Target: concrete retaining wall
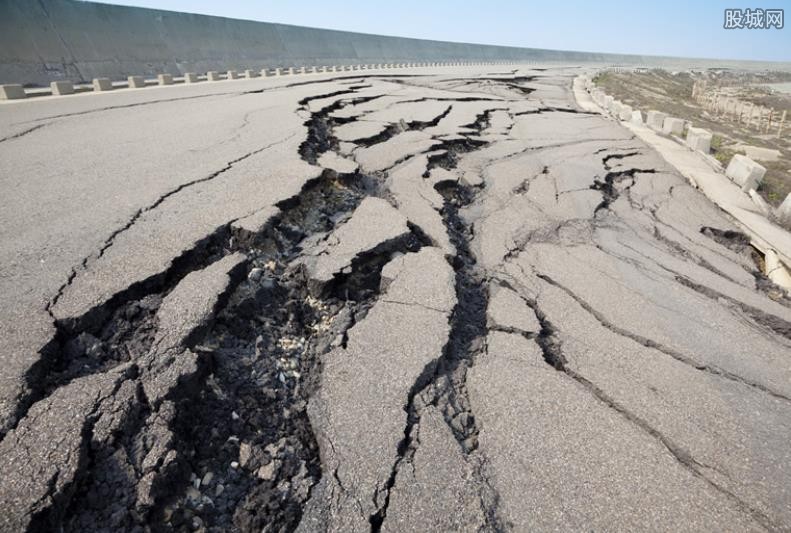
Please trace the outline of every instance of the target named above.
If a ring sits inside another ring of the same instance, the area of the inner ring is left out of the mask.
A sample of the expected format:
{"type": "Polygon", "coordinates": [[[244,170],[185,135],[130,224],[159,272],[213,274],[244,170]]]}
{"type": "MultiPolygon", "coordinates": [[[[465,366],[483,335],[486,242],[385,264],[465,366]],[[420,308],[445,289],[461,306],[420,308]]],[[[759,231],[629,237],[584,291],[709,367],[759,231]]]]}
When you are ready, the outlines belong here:
{"type": "Polygon", "coordinates": [[[119,80],[134,74],[152,77],[164,72],[178,75],[188,72],[222,71],[297,66],[457,60],[472,61],[518,60],[523,61],[561,61],[667,65],[679,60],[665,58],[571,52],[444,42],[354,33],[138,8],[65,0],[0,0],[0,83],[17,83],[44,86],[55,80],[88,81],[99,76],[119,80]]]}

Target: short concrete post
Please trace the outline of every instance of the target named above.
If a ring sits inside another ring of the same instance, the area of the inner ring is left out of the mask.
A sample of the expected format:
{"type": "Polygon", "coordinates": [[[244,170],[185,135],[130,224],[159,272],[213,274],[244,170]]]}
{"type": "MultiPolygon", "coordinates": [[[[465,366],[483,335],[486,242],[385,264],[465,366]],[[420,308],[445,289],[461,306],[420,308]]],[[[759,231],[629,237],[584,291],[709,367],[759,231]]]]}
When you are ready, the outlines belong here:
{"type": "Polygon", "coordinates": [[[250,69],[246,69],[244,72],[244,77],[247,79],[252,79],[257,77],[257,74],[255,70],[250,69]]]}
{"type": "Polygon", "coordinates": [[[769,216],[771,214],[772,210],[771,206],[753,189],[748,190],[748,194],[756,205],[765,216],[769,216]]]}
{"type": "Polygon", "coordinates": [[[299,73],[302,74],[306,74],[307,72],[307,70],[305,66],[303,66],[299,68],[299,73]]]}
{"type": "Polygon", "coordinates": [[[295,73],[295,68],[293,67],[289,67],[285,72],[286,75],[294,75],[295,73]]]}
{"type": "Polygon", "coordinates": [[[663,122],[662,133],[666,135],[682,135],[684,127],[684,120],[679,118],[673,117],[667,117],[663,122]]]}
{"type": "Polygon", "coordinates": [[[656,130],[662,130],[664,121],[667,116],[665,113],[655,110],[649,110],[647,113],[646,124],[650,127],[656,130]]]}
{"type": "Polygon", "coordinates": [[[129,76],[127,80],[128,86],[130,88],[145,88],[145,78],[142,76],[129,76]]]}
{"type": "Polygon", "coordinates": [[[314,66],[312,67],[311,68],[311,72],[314,73],[318,73],[318,67],[314,66]]]}
{"type": "Polygon", "coordinates": [[[260,76],[263,77],[267,77],[269,76],[269,72],[267,68],[265,68],[260,70],[260,76]]]}
{"type": "Polygon", "coordinates": [[[113,89],[112,84],[109,78],[94,78],[92,83],[94,91],[109,91],[113,89]]]}
{"type": "Polygon", "coordinates": [[[281,68],[275,68],[274,71],[274,75],[277,76],[281,76],[283,73],[283,69],[281,68]]]}
{"type": "Polygon", "coordinates": [[[770,280],[787,291],[791,291],[791,276],[780,260],[775,250],[768,249],[765,254],[765,273],[770,280]]]}
{"type": "Polygon", "coordinates": [[[632,114],[630,121],[635,124],[643,124],[643,120],[642,113],[638,110],[634,110],[633,109],[632,114]]]}
{"type": "Polygon", "coordinates": [[[184,74],[183,79],[184,77],[184,83],[196,83],[199,81],[198,76],[196,73],[189,73],[189,72],[184,74]]]}
{"type": "Polygon", "coordinates": [[[0,87],[0,99],[4,100],[19,99],[26,98],[26,94],[22,85],[18,84],[2,84],[0,87]]]}
{"type": "Polygon", "coordinates": [[[229,80],[233,80],[238,79],[238,75],[237,71],[233,70],[228,70],[226,75],[226,79],[229,80]]]}
{"type": "Polygon", "coordinates": [[[51,89],[53,95],[68,95],[74,93],[74,87],[71,81],[54,81],[50,83],[51,89]]]}
{"type": "Polygon", "coordinates": [[[712,134],[706,130],[701,128],[689,127],[686,138],[686,145],[693,150],[699,151],[705,154],[709,154],[712,138],[712,134]]]}
{"type": "Polygon", "coordinates": [[[791,193],[789,193],[781,204],[777,209],[775,213],[780,222],[787,225],[791,225],[791,193]]]}
{"type": "Polygon", "coordinates": [[[173,83],[173,78],[171,74],[159,74],[157,77],[159,86],[160,85],[172,85],[173,83]]]}
{"type": "Polygon", "coordinates": [[[208,71],[206,75],[208,81],[218,81],[221,79],[219,73],[216,71],[208,71]]]}
{"type": "Polygon", "coordinates": [[[753,188],[757,190],[764,177],[766,170],[763,166],[757,163],[746,156],[739,154],[735,154],[732,158],[726,170],[725,174],[746,192],[753,188]]]}

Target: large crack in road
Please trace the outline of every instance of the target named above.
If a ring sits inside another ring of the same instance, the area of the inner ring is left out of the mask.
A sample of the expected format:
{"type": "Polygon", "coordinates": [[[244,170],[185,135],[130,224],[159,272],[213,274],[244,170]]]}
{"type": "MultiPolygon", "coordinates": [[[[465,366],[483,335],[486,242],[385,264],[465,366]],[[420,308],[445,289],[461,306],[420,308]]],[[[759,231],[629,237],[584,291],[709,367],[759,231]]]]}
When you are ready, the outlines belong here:
{"type": "MultiPolygon", "coordinates": [[[[56,329],[27,373],[0,447],[0,529],[12,531],[502,531],[576,529],[677,529],[784,530],[791,522],[784,496],[791,478],[784,456],[790,432],[789,298],[756,269],[761,257],[708,201],[620,125],[577,109],[569,98],[570,70],[522,69],[510,73],[419,77],[349,76],[242,94],[244,126],[226,146],[256,134],[271,101],[287,107],[295,126],[278,141],[225,159],[218,171],[187,179],[133,210],[133,215],[68,270],[45,308],[56,329]],[[150,228],[199,224],[213,193],[264,181],[242,210],[212,217],[198,240],[168,232],[162,253],[150,228]],[[166,267],[136,278],[125,271],[128,256],[164,253],[166,267]],[[294,175],[283,177],[276,157],[301,166],[300,183],[294,175]],[[87,309],[79,292],[88,289],[98,295],[87,309]]],[[[39,134],[32,131],[7,140],[23,143],[39,134]]]]}

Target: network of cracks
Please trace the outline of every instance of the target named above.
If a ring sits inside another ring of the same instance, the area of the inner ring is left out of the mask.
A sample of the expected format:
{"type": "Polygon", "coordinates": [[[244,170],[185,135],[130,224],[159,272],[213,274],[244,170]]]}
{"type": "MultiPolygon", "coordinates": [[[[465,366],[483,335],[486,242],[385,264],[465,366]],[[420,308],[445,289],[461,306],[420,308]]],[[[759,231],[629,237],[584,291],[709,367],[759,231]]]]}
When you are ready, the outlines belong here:
{"type": "MultiPolygon", "coordinates": [[[[382,269],[390,260],[435,244],[421,227],[410,223],[408,233],[357,254],[348,266],[317,288],[305,271],[304,254],[348,221],[363,200],[372,196],[394,203],[387,186],[390,168],[371,172],[360,169],[345,173],[326,169],[295,196],[278,204],[270,221],[257,233],[222,226],[175,260],[166,272],[130,287],[78,319],[58,323],[58,333],[42,355],[29,395],[21,401],[16,420],[22,420],[32,407],[79,378],[116,372],[117,383],[107,397],[98,398],[85,419],[76,475],[67,486],[51,489],[50,504],[36,511],[30,530],[103,531],[189,530],[292,531],[299,525],[306,504],[324,472],[307,406],[321,384],[322,358],[334,348],[347,346],[349,329],[363,320],[382,294],[382,269]],[[189,276],[235,257],[227,273],[227,283],[212,304],[208,319],[183,334],[175,352],[162,352],[157,342],[163,304],[189,276]],[[151,398],[145,382],[159,380],[155,358],[172,357],[190,353],[192,364],[180,370],[162,395],[151,398]],[[115,412],[115,420],[110,432],[96,426],[100,413],[115,412]]],[[[412,462],[417,448],[416,432],[427,407],[437,408],[473,468],[486,532],[509,529],[498,510],[499,496],[487,477],[485,461],[478,452],[480,431],[467,389],[467,373],[486,349],[489,290],[493,283],[517,290],[481,268],[472,246],[475,228],[462,211],[476,203],[485,186],[449,178],[435,182],[434,190],[444,199],[439,214],[455,253],[445,256],[455,275],[455,304],[445,347],[417,378],[404,399],[406,422],[385,489],[375,512],[367,517],[371,531],[379,531],[387,521],[390,494],[400,470],[412,462]]],[[[339,118],[337,111],[371,103],[385,95],[361,96],[356,93],[371,86],[363,78],[345,88],[300,100],[308,134],[298,151],[303,160],[316,166],[324,154],[342,152],[333,130],[360,118],[339,118]],[[320,109],[309,111],[312,100],[335,99],[320,109]]],[[[462,158],[491,144],[484,135],[492,127],[497,99],[456,135],[432,139],[425,176],[438,168],[453,172],[462,158]]],[[[547,365],[581,383],[606,403],[614,402],[567,366],[557,328],[534,300],[524,298],[541,325],[538,332],[514,332],[537,342],[547,365]]],[[[600,218],[649,168],[610,168],[610,164],[632,153],[601,155],[607,174],[594,179],[590,188],[602,194],[594,215],[600,218]]],[[[442,123],[456,103],[486,98],[460,95],[435,99],[443,108],[433,119],[394,122],[373,136],[353,141],[354,146],[367,149],[411,131],[422,131],[442,123]]],[[[455,80],[465,86],[495,85],[514,99],[530,99],[532,77],[500,76],[455,80]]],[[[700,231],[725,247],[761,261],[742,234],[705,227],[700,231]]],[[[747,307],[744,312],[786,338],[791,334],[787,322],[747,307]]],[[[775,289],[755,269],[758,282],[768,292],[775,289]]],[[[559,286],[550,276],[541,277],[547,283],[559,286]]]]}

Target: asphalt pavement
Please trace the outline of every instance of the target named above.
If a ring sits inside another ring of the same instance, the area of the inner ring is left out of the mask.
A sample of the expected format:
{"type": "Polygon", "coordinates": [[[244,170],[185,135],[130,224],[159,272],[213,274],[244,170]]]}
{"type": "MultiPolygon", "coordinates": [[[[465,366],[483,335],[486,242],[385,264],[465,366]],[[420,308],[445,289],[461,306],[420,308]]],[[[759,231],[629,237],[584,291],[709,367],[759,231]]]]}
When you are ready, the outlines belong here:
{"type": "Polygon", "coordinates": [[[0,110],[0,531],[790,531],[791,520],[791,301],[760,273],[760,257],[730,219],[653,150],[620,123],[577,106],[571,88],[581,69],[574,65],[514,66],[494,65],[361,71],[213,82],[7,102],[0,110]]]}

